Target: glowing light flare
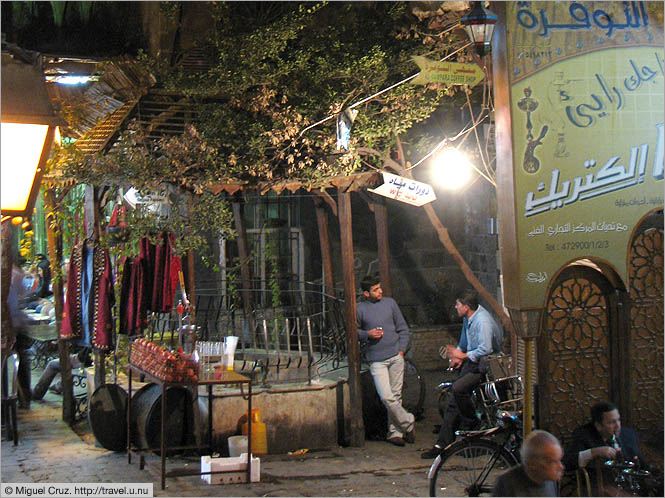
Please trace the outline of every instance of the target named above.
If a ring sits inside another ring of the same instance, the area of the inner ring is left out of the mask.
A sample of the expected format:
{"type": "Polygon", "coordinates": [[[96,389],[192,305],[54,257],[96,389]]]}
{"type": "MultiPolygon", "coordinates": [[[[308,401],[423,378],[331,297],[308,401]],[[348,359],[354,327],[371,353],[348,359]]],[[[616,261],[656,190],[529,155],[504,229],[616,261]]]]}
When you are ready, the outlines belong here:
{"type": "Polygon", "coordinates": [[[473,166],[463,153],[455,148],[446,148],[439,153],[434,160],[434,175],[439,186],[447,190],[457,190],[463,187],[471,180],[473,166]]]}
{"type": "Polygon", "coordinates": [[[91,82],[99,80],[99,76],[93,75],[48,75],[45,77],[45,81],[50,82],[54,82],[58,84],[67,85],[82,85],[91,82]]]}
{"type": "Polygon", "coordinates": [[[54,140],[54,145],[55,143],[58,147],[62,147],[62,144],[63,140],[61,135],[60,128],[58,125],[55,129],[54,140]]]}
{"type": "Polygon", "coordinates": [[[44,145],[49,125],[8,123],[4,122],[1,125],[1,186],[0,195],[2,210],[21,211],[26,209],[44,145]]]}

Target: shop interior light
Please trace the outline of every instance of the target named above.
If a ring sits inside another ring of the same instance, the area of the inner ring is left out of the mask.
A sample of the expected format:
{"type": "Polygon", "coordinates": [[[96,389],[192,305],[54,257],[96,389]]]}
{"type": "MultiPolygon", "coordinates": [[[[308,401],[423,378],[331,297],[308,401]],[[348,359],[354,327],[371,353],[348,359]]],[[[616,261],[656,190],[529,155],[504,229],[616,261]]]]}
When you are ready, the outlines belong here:
{"type": "Polygon", "coordinates": [[[5,216],[30,218],[38,192],[44,167],[54,140],[57,126],[65,124],[55,113],[46,89],[41,64],[41,56],[37,55],[30,61],[26,61],[23,56],[2,51],[1,91],[1,198],[1,209],[4,221],[5,216]]]}
{"type": "Polygon", "coordinates": [[[68,74],[66,75],[48,75],[44,77],[47,82],[53,82],[58,84],[69,85],[81,85],[100,80],[98,75],[78,75],[68,74]]]}

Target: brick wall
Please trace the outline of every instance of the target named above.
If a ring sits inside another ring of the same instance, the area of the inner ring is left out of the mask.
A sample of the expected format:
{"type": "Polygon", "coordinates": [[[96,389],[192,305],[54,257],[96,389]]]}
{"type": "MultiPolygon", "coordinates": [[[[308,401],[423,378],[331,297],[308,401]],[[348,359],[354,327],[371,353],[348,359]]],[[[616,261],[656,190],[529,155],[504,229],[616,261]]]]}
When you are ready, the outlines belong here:
{"type": "Polygon", "coordinates": [[[411,329],[412,336],[411,357],[412,360],[420,370],[434,370],[445,368],[448,364],[439,356],[439,348],[448,344],[457,344],[462,324],[443,327],[442,326],[411,329]]]}

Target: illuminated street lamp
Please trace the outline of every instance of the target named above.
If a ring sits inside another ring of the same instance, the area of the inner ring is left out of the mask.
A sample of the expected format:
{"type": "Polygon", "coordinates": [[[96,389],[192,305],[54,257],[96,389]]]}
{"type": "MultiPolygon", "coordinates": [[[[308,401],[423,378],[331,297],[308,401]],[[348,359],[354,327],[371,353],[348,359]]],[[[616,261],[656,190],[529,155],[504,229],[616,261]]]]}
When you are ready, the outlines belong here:
{"type": "Polygon", "coordinates": [[[472,177],[472,170],[475,168],[463,153],[456,148],[452,147],[448,147],[439,152],[435,159],[435,173],[439,187],[452,191],[461,189],[469,182],[472,177]]]}
{"type": "Polygon", "coordinates": [[[55,113],[46,89],[41,64],[41,55],[17,51],[16,55],[3,51],[1,63],[1,178],[1,209],[3,221],[12,217],[15,224],[20,224],[23,219],[31,216],[39,189],[44,167],[49,155],[56,132],[56,126],[66,124],[55,113]],[[26,56],[35,55],[34,62],[25,62],[26,56]]]}
{"type": "Polygon", "coordinates": [[[491,52],[491,41],[495,25],[499,17],[488,9],[483,7],[484,2],[479,1],[475,1],[470,12],[465,15],[461,18],[461,24],[465,29],[479,56],[483,57],[491,52]]]}

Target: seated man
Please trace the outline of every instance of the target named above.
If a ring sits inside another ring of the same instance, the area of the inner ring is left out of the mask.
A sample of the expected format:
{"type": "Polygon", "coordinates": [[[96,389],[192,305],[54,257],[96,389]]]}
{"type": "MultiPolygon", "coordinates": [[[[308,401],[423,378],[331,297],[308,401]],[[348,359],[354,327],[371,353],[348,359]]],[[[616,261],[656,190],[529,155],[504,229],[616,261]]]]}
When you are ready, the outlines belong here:
{"type": "Polygon", "coordinates": [[[637,436],[634,430],[626,427],[622,427],[619,412],[616,406],[609,402],[601,402],[594,405],[591,409],[591,421],[573,432],[571,444],[566,447],[564,459],[566,469],[573,470],[582,467],[586,467],[589,462],[595,458],[600,458],[604,461],[614,459],[619,455],[622,460],[634,461],[637,456],[640,465],[647,465],[638,448],[637,436]]]}
{"type": "Polygon", "coordinates": [[[503,331],[490,314],[479,304],[477,294],[473,291],[467,289],[456,301],[456,310],[459,317],[463,318],[463,328],[457,348],[449,344],[446,348],[446,355],[450,360],[451,366],[459,371],[458,377],[452,386],[453,397],[449,401],[439,433],[438,442],[430,449],[420,454],[422,459],[432,459],[439,455],[445,447],[455,440],[455,432],[460,426],[469,429],[476,429],[479,423],[472,400],[472,391],[483,381],[484,369],[484,358],[489,354],[502,352],[503,331]]]}
{"type": "Polygon", "coordinates": [[[521,464],[513,468],[499,477],[493,490],[493,496],[523,497],[530,496],[558,496],[558,484],[563,474],[564,467],[562,463],[563,452],[557,439],[550,433],[540,430],[534,430],[527,436],[520,451],[521,455],[521,464]]]}
{"type": "MultiPolygon", "coordinates": [[[[645,469],[646,463],[639,450],[637,436],[634,430],[622,426],[619,412],[616,406],[609,402],[600,402],[591,407],[591,421],[575,430],[572,435],[571,443],[565,448],[564,463],[567,470],[573,470],[587,467],[591,469],[590,463],[597,460],[601,462],[609,460],[624,460],[638,463],[645,469]]],[[[592,470],[592,478],[596,479],[592,470]]]]}
{"type": "MultiPolygon", "coordinates": [[[[42,400],[55,377],[61,372],[60,363],[60,359],[57,358],[50,361],[47,365],[34,388],[32,390],[32,400],[42,400]]],[[[82,367],[86,367],[92,364],[90,357],[90,349],[85,347],[77,353],[70,355],[70,359],[71,369],[74,370],[82,367]]],[[[60,382],[50,389],[57,394],[63,393],[60,382]]]]}

